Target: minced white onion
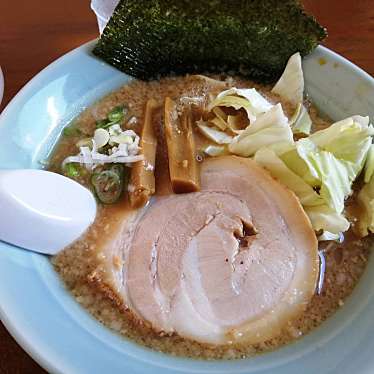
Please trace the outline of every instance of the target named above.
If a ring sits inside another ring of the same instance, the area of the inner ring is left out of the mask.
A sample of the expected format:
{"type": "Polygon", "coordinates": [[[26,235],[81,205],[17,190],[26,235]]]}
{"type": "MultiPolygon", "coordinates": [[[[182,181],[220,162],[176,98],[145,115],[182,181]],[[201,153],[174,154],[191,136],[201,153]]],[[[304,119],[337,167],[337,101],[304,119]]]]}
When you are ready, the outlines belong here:
{"type": "Polygon", "coordinates": [[[80,163],[90,170],[94,169],[96,166],[108,163],[122,163],[129,164],[143,160],[144,156],[138,154],[140,150],[139,144],[140,138],[133,130],[122,131],[119,125],[113,125],[108,130],[100,129],[104,136],[104,131],[107,131],[109,140],[106,144],[114,145],[108,150],[108,154],[100,153],[100,148],[93,137],[91,140],[92,144],[92,150],[86,146],[81,146],[79,154],[66,157],[62,164],[63,168],[68,163],[80,163]]]}

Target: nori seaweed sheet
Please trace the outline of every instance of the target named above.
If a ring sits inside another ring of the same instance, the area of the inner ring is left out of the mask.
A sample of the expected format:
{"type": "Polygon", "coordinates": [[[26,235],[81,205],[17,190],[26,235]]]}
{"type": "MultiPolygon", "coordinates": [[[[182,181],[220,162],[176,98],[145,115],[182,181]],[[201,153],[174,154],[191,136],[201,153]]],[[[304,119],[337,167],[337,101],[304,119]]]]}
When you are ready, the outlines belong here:
{"type": "Polygon", "coordinates": [[[144,0],[121,0],[93,51],[93,53],[125,73],[141,79],[147,80],[170,74],[217,72],[225,71],[246,76],[261,82],[269,82],[279,77],[291,55],[298,51],[304,56],[311,52],[327,34],[325,29],[317,23],[313,17],[306,14],[299,1],[294,0],[144,0]]]}

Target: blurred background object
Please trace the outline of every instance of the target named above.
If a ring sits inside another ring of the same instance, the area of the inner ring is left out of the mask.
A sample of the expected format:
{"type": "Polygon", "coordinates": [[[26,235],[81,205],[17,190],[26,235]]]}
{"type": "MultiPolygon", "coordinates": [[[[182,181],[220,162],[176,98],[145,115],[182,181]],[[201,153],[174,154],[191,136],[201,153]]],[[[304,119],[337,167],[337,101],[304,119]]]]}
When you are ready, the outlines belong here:
{"type": "Polygon", "coordinates": [[[100,33],[101,34],[106,25],[110,18],[115,8],[119,1],[120,0],[91,0],[91,8],[94,12],[96,14],[100,33]]]}
{"type": "Polygon", "coordinates": [[[4,79],[3,74],[0,66],[0,106],[2,101],[4,89],[4,79]]]}

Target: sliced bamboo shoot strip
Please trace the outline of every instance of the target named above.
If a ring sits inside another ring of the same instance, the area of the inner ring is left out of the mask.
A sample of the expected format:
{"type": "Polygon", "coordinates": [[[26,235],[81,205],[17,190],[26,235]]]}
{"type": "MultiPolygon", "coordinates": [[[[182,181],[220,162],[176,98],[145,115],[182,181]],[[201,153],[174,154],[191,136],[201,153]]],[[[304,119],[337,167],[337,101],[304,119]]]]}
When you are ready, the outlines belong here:
{"type": "Polygon", "coordinates": [[[167,97],[165,100],[164,129],[168,152],[170,178],[174,193],[184,193],[200,191],[200,172],[198,163],[196,159],[196,153],[195,144],[192,127],[192,122],[190,110],[186,108],[179,117],[176,105],[174,101],[167,97]]]}
{"type": "Polygon", "coordinates": [[[153,114],[158,105],[154,98],[147,101],[145,110],[144,121],[140,136],[139,146],[141,147],[144,160],[134,164],[131,170],[131,176],[129,186],[129,196],[131,207],[138,208],[144,206],[155,192],[155,177],[154,173],[157,143],[157,138],[154,129],[152,120],[153,114]]]}

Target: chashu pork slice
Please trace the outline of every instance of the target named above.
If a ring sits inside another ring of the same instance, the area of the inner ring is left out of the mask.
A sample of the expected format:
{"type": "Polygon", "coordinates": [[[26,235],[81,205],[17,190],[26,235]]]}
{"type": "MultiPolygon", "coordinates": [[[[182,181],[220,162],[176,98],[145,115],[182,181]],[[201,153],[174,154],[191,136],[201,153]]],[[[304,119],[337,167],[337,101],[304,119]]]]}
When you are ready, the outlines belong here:
{"type": "Polygon", "coordinates": [[[315,290],[319,264],[316,237],[309,221],[295,195],[275,180],[252,160],[231,156],[204,160],[201,170],[201,192],[155,198],[149,206],[122,224],[116,238],[103,247],[108,263],[104,271],[107,287],[117,300],[130,309],[138,320],[147,322],[154,330],[164,333],[173,333],[205,343],[220,344],[241,341],[252,343],[261,342],[277,334],[288,321],[304,311],[315,290]],[[120,266],[115,267],[109,260],[114,253],[121,258],[120,266]]]}

